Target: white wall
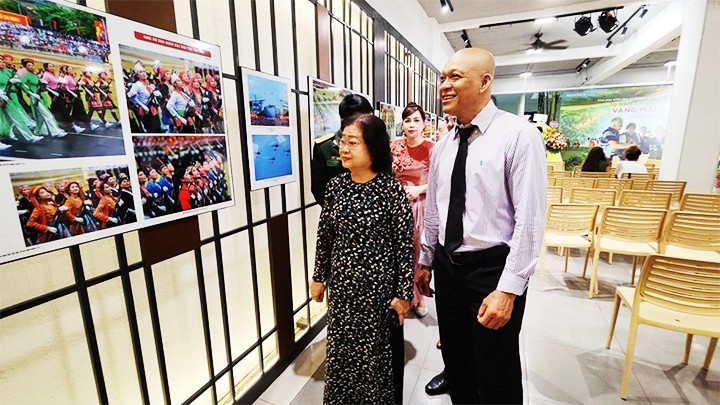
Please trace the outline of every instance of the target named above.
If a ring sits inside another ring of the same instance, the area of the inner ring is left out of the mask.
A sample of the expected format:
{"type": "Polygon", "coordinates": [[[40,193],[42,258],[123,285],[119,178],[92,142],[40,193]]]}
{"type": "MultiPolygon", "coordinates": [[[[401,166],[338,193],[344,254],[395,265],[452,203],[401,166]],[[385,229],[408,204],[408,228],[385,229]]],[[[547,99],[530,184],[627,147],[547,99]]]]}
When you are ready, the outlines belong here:
{"type": "Polygon", "coordinates": [[[417,1],[380,0],[364,0],[375,10],[439,70],[441,70],[445,63],[454,52],[449,42],[439,28],[437,21],[433,18],[428,17],[424,10],[417,1]]]}

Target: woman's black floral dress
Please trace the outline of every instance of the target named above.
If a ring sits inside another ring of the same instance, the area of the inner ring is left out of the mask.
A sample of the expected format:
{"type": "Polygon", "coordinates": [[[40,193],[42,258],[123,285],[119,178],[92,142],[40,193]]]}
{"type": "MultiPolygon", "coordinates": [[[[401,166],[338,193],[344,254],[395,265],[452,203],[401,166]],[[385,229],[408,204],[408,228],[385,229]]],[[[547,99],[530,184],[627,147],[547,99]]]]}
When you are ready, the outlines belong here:
{"type": "Polygon", "coordinates": [[[400,182],[390,175],[381,173],[367,183],[353,183],[349,173],[344,173],[329,181],[319,225],[315,267],[313,281],[326,282],[329,288],[326,380],[324,404],[380,404],[393,402],[393,391],[390,342],[389,337],[390,327],[386,320],[392,298],[407,300],[413,299],[413,217],[406,194],[400,182]]]}

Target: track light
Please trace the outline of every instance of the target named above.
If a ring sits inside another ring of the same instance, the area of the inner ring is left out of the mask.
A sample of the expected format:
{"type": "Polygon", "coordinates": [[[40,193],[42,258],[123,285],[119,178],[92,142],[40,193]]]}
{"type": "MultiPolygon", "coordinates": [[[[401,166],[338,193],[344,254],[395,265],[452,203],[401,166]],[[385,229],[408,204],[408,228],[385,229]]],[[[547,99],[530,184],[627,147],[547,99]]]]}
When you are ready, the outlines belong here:
{"type": "Polygon", "coordinates": [[[648,10],[645,6],[642,6],[642,11],[639,17],[642,18],[647,14],[648,10]]]}
{"type": "Polygon", "coordinates": [[[609,33],[613,31],[617,26],[617,19],[611,10],[607,10],[602,12],[598,18],[598,24],[604,32],[609,33]]]}
{"type": "Polygon", "coordinates": [[[547,17],[545,18],[539,18],[534,20],[534,22],[536,25],[540,25],[550,23],[557,21],[557,17],[547,17]]]}
{"type": "Polygon", "coordinates": [[[594,29],[591,19],[587,16],[583,16],[577,20],[576,19],[574,31],[580,35],[580,36],[584,36],[593,31],[594,29]]]}
{"type": "Polygon", "coordinates": [[[628,29],[628,27],[626,26],[622,28],[620,36],[623,37],[625,37],[627,33],[628,29]]]}
{"type": "Polygon", "coordinates": [[[580,66],[583,68],[586,68],[588,66],[591,61],[589,58],[585,58],[587,59],[584,59],[580,66]]]}
{"type": "Polygon", "coordinates": [[[610,48],[610,46],[611,46],[613,42],[610,40],[609,40],[606,45],[606,48],[610,48]]]}
{"type": "Polygon", "coordinates": [[[519,74],[520,79],[521,78],[527,78],[532,76],[532,72],[528,71],[526,71],[519,74]]]}
{"type": "Polygon", "coordinates": [[[467,32],[464,30],[463,29],[460,36],[464,43],[466,48],[468,48],[472,47],[467,32]]]}
{"type": "Polygon", "coordinates": [[[440,0],[441,8],[444,13],[450,12],[454,12],[454,8],[450,0],[440,0]]]}

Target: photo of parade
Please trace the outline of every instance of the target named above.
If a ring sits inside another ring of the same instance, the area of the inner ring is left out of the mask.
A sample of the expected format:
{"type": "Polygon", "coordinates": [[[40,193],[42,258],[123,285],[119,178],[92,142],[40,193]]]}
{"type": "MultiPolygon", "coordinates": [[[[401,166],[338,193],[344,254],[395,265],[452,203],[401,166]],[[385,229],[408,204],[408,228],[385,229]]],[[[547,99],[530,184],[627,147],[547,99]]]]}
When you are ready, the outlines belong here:
{"type": "Polygon", "coordinates": [[[310,78],[310,87],[312,90],[312,124],[311,128],[312,132],[312,140],[332,132],[333,133],[340,128],[340,118],[338,112],[339,105],[343,98],[348,95],[353,93],[352,91],[314,78],[310,78]]]}
{"type": "Polygon", "coordinates": [[[288,90],[288,85],[284,82],[266,78],[252,72],[247,72],[248,94],[248,99],[251,125],[256,126],[274,126],[289,127],[288,90]]]}
{"type": "Polygon", "coordinates": [[[133,142],[138,171],[138,177],[144,216],[148,219],[229,201],[232,195],[230,187],[229,170],[226,138],[217,136],[133,136],[133,142]]]}
{"type": "Polygon", "coordinates": [[[0,0],[0,158],[41,159],[96,156],[121,155],[125,153],[110,60],[110,47],[104,17],[47,1],[0,0]]]}
{"type": "Polygon", "coordinates": [[[123,71],[125,94],[123,98],[128,107],[131,132],[155,134],[170,133],[208,134],[220,134],[225,132],[221,85],[221,75],[219,67],[131,47],[120,44],[120,52],[123,71]]]}
{"type": "Polygon", "coordinates": [[[76,236],[108,228],[136,222],[133,193],[129,176],[129,168],[125,167],[101,167],[33,172],[11,173],[11,180],[16,202],[17,215],[21,225],[26,246],[31,246],[76,236]]]}

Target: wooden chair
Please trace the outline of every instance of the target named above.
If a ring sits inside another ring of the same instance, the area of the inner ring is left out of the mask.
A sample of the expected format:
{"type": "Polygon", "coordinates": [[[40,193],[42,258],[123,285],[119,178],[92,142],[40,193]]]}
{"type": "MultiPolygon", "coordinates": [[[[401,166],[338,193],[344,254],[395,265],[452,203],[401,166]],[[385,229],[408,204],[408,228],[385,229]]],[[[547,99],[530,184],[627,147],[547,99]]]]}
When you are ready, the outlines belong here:
{"type": "Polygon", "coordinates": [[[572,172],[567,171],[563,171],[555,170],[551,172],[549,172],[547,173],[549,177],[560,178],[568,177],[572,177],[572,172]]]}
{"type": "Polygon", "coordinates": [[[565,267],[563,271],[567,272],[570,248],[588,249],[585,258],[586,265],[589,257],[589,250],[593,243],[594,233],[594,225],[598,210],[598,205],[588,204],[549,204],[546,216],[546,224],[540,256],[540,267],[541,289],[544,283],[544,259],[547,247],[552,246],[565,249],[565,267]]]}
{"type": "Polygon", "coordinates": [[[570,196],[571,190],[573,188],[592,188],[596,179],[586,178],[578,178],[574,177],[572,178],[561,178],[556,181],[556,186],[561,186],[564,190],[564,195],[566,198],[570,196]]]}
{"type": "Polygon", "coordinates": [[[582,172],[575,173],[575,177],[586,178],[609,178],[613,175],[609,172],[584,172],[580,171],[582,172]]]}
{"type": "Polygon", "coordinates": [[[563,188],[558,186],[548,186],[546,196],[548,205],[556,203],[562,203],[563,199],[563,188]]]}
{"type": "Polygon", "coordinates": [[[550,173],[548,172],[553,172],[554,170],[554,166],[552,165],[547,165],[547,172],[550,173]]]}
{"type": "Polygon", "coordinates": [[[684,194],[680,204],[680,210],[684,211],[688,211],[712,213],[720,213],[720,194],[711,194],[690,193],[684,194]]]}
{"type": "Polygon", "coordinates": [[[606,346],[609,350],[611,345],[621,302],[631,310],[631,315],[620,394],[622,399],[627,399],[631,370],[639,325],[644,324],[687,334],[683,363],[688,364],[693,335],[710,336],[710,343],[702,368],[708,371],[720,333],[720,262],[707,262],[656,255],[651,255],[645,261],[637,287],[616,287],[614,309],[606,346]]]}
{"type": "Polygon", "coordinates": [[[668,192],[672,193],[671,204],[675,204],[679,205],[683,195],[686,184],[686,181],[666,181],[652,180],[647,182],[644,190],[653,191],[668,192]]]}
{"type": "Polygon", "coordinates": [[[622,190],[618,199],[617,205],[621,207],[634,207],[641,208],[664,209],[669,209],[672,196],[672,194],[668,192],[642,191],[635,190],[622,190]]]}
{"type": "Polygon", "coordinates": [[[644,163],[644,166],[648,169],[655,168],[655,164],[653,163],[644,163]]]}
{"type": "Polygon", "coordinates": [[[573,188],[571,191],[569,203],[574,203],[597,204],[602,207],[605,206],[614,205],[616,196],[615,190],[591,188],[573,188]]]}
{"type": "Polygon", "coordinates": [[[615,190],[618,194],[622,191],[627,189],[631,189],[633,181],[632,179],[626,179],[604,178],[599,178],[595,181],[594,188],[603,189],[610,189],[615,190]]]}
{"type": "Polygon", "coordinates": [[[572,171],[573,175],[573,177],[576,177],[581,171],[582,167],[581,165],[577,165],[575,166],[574,166],[572,171]]]}
{"type": "Polygon", "coordinates": [[[623,173],[621,178],[628,178],[633,179],[633,189],[644,190],[646,185],[648,181],[656,179],[657,175],[650,173],[645,174],[635,173],[623,173]]]}
{"type": "Polygon", "coordinates": [[[704,213],[685,211],[675,211],[670,216],[661,240],[659,252],[674,257],[720,262],[720,214],[704,213]]]}
{"type": "Polygon", "coordinates": [[[598,283],[598,273],[599,257],[601,252],[624,254],[633,256],[633,262],[631,282],[634,282],[637,263],[637,258],[657,253],[667,212],[666,210],[620,207],[606,207],[593,246],[593,270],[588,294],[590,299],[599,292],[598,283]]]}
{"type": "Polygon", "coordinates": [[[557,178],[555,177],[548,176],[547,179],[547,185],[548,187],[552,187],[555,186],[557,178]]]}

